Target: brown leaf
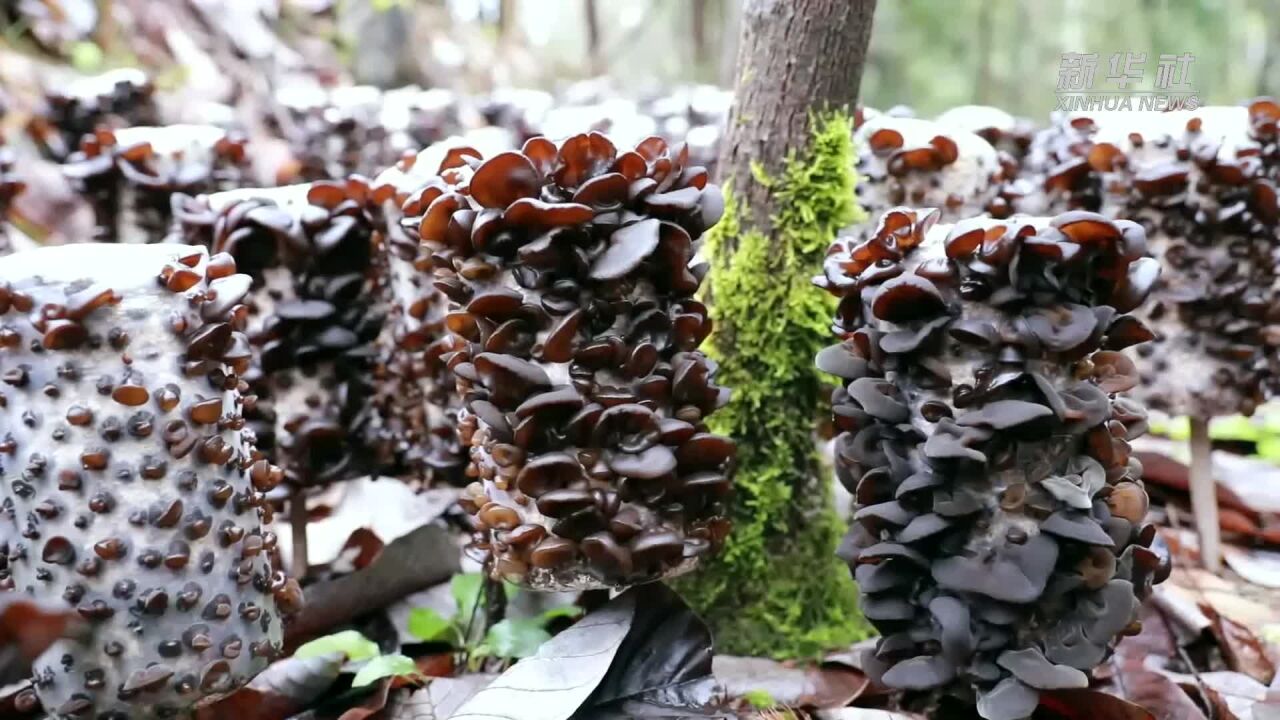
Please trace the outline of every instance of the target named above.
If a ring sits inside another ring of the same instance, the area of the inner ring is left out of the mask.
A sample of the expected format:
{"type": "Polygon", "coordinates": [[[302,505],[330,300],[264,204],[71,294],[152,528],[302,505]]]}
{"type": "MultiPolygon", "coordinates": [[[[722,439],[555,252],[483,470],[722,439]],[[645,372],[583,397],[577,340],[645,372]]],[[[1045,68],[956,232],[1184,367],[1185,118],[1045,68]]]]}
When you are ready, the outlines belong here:
{"type": "Polygon", "coordinates": [[[345,557],[352,549],[356,550],[352,563],[354,569],[359,570],[365,568],[374,561],[381,552],[385,544],[373,531],[364,527],[355,529],[348,538],[340,554],[345,557]]]}
{"type": "Polygon", "coordinates": [[[477,692],[490,684],[498,676],[491,674],[470,674],[458,678],[444,677],[435,678],[425,687],[409,692],[394,693],[387,706],[387,720],[445,720],[451,717],[462,704],[477,692]]]}
{"type": "Polygon", "coordinates": [[[1270,684],[1276,675],[1275,667],[1267,657],[1259,640],[1249,629],[1242,625],[1222,616],[1206,603],[1200,603],[1199,608],[1212,622],[1210,629],[1218,642],[1225,661],[1230,669],[1243,673],[1265,685],[1270,684]]]}
{"type": "MultiPolygon", "coordinates": [[[[1189,470],[1186,465],[1160,452],[1137,450],[1132,454],[1142,462],[1144,483],[1158,485],[1170,490],[1189,495],[1189,470]]],[[[1215,486],[1219,508],[1236,510],[1242,513],[1252,522],[1256,523],[1259,518],[1258,512],[1229,487],[1220,483],[1215,486]]]]}
{"type": "Polygon", "coordinates": [[[256,677],[249,685],[211,705],[201,708],[197,711],[196,720],[220,720],[225,717],[240,720],[277,720],[291,716],[303,710],[330,687],[340,674],[345,658],[340,652],[329,655],[302,659],[291,657],[274,663],[256,677]]]}
{"type": "Polygon", "coordinates": [[[87,628],[81,619],[72,609],[39,602],[29,597],[15,594],[0,596],[0,685],[16,682],[27,674],[31,662],[58,639],[83,634],[87,628]],[[10,653],[11,646],[17,649],[16,655],[10,653]]]}
{"type": "Polygon", "coordinates": [[[388,677],[380,680],[372,694],[366,697],[360,704],[345,711],[337,720],[365,720],[382,711],[387,705],[388,697],[393,678],[388,677]]]}
{"type": "MultiPolygon", "coordinates": [[[[1147,659],[1169,659],[1177,656],[1177,645],[1172,631],[1161,614],[1149,606],[1144,608],[1141,615],[1142,629],[1138,635],[1124,639],[1118,646],[1112,663],[1115,673],[1111,681],[1100,695],[1115,695],[1117,701],[1135,705],[1147,712],[1146,716],[1122,714],[1133,710],[1106,698],[1078,697],[1074,700],[1093,702],[1099,707],[1095,710],[1082,709],[1079,714],[1063,716],[1085,720],[1101,720],[1106,717],[1124,718],[1153,716],[1162,720],[1206,720],[1205,715],[1188,694],[1163,674],[1148,667],[1147,659]],[[1111,716],[1101,715],[1104,711],[1118,714],[1111,716]]],[[[1084,704],[1078,704],[1082,708],[1089,708],[1084,704]]],[[[1068,703],[1069,708],[1078,705],[1068,703]]],[[[1084,693],[1086,691],[1063,691],[1084,693]]]]}
{"type": "Polygon", "coordinates": [[[439,653],[416,658],[415,662],[418,672],[427,677],[449,677],[453,675],[456,668],[454,663],[455,655],[451,653],[439,653]]]}
{"type": "Polygon", "coordinates": [[[1231,671],[1209,671],[1195,675],[1164,672],[1169,680],[1181,686],[1189,692],[1200,692],[1209,698],[1209,702],[1214,705],[1221,704],[1226,706],[1231,714],[1243,720],[1261,720],[1254,709],[1272,707],[1277,700],[1268,688],[1243,673],[1231,671]]]}
{"type": "MultiPolygon", "coordinates": [[[[1088,688],[1084,689],[1061,690],[1042,692],[1036,718],[1044,714],[1067,720],[1171,720],[1194,717],[1189,715],[1154,715],[1142,706],[1108,693],[1088,688]]],[[[1181,695],[1180,689],[1169,682],[1172,691],[1181,695]]]]}

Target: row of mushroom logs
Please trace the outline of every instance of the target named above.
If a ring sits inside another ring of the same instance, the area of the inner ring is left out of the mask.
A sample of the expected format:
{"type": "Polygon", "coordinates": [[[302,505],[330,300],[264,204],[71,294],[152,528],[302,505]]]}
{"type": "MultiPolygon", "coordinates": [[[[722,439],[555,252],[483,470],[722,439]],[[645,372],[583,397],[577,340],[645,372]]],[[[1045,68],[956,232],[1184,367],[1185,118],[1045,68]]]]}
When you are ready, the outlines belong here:
{"type": "Polygon", "coordinates": [[[83,137],[102,129],[112,130],[132,126],[151,126],[160,122],[159,111],[155,99],[155,86],[143,71],[133,68],[119,68],[101,74],[81,77],[69,83],[50,88],[39,111],[27,122],[27,132],[43,156],[55,162],[64,162],[77,150],[83,137]]]}
{"type": "Polygon", "coordinates": [[[989,720],[1017,720],[1032,715],[1040,690],[1086,686],[1088,671],[1103,661],[1118,636],[1135,632],[1138,604],[1169,571],[1168,559],[1151,550],[1156,528],[1144,522],[1148,501],[1129,442],[1147,429],[1144,408],[1121,393],[1137,383],[1133,365],[1121,351],[1151,335],[1133,312],[1153,289],[1155,261],[1146,255],[1145,233],[1139,225],[1080,211],[1047,218],[974,219],[940,226],[936,210],[898,208],[885,213],[867,237],[842,239],[832,246],[817,284],[840,298],[833,329],[841,340],[818,355],[817,367],[844,380],[833,396],[837,477],[855,496],[856,512],[845,547],[862,596],[862,611],[882,635],[863,665],[872,676],[932,713],[957,698],[989,720]]]}
{"type": "Polygon", "coordinates": [[[1044,177],[1046,209],[1052,211],[1078,207],[1137,222],[1145,228],[1151,253],[1162,265],[1151,301],[1136,313],[1150,330],[1152,342],[1136,348],[1132,356],[1139,380],[1131,394],[1152,410],[1191,417],[1191,494],[1203,563],[1215,572],[1220,565],[1219,527],[1207,424],[1215,416],[1249,413],[1280,390],[1280,298],[1276,288],[1280,243],[1275,177],[1280,164],[1276,127],[1280,106],[1266,99],[1244,107],[1210,107],[1181,112],[1076,114],[1038,137],[1028,163],[1044,177]]]}
{"type": "Polygon", "coordinates": [[[558,146],[545,138],[530,139],[519,152],[504,152],[485,160],[466,147],[447,154],[437,178],[408,197],[404,207],[421,213],[404,219],[422,243],[436,287],[450,301],[445,323],[455,346],[445,357],[462,401],[458,433],[470,456],[462,505],[476,516],[474,548],[488,556],[492,575],[543,590],[619,586],[685,572],[722,543],[728,531],[726,502],[735,450],[732,440],[709,432],[706,417],[727,401],[728,391],[714,384],[715,364],[697,349],[711,329],[706,307],[694,297],[707,267],[693,262],[702,234],[722,216],[724,199],[703,168],[687,164],[687,150],[650,137],[633,149],[616,147],[606,136],[596,133],[573,136],[558,146]]]}
{"type": "Polygon", "coordinates": [[[306,573],[305,493],[312,488],[359,477],[380,470],[373,376],[376,340],[383,327],[383,309],[378,299],[373,230],[366,203],[367,186],[355,180],[263,188],[250,188],[196,197],[180,196],[175,202],[174,240],[197,243],[232,257],[252,282],[246,297],[246,335],[254,353],[243,377],[257,398],[244,414],[264,456],[281,467],[291,492],[290,513],[294,531],[294,574],[306,573]]]}
{"type": "Polygon", "coordinates": [[[0,442],[3,502],[17,526],[8,559],[16,591],[40,598],[62,598],[92,625],[92,641],[61,640],[34,662],[34,690],[48,713],[59,718],[145,718],[178,716],[200,701],[233,691],[266,666],[282,647],[282,617],[301,602],[299,587],[271,565],[276,542],[265,494],[282,476],[253,446],[242,412],[251,399],[242,376],[250,367],[251,349],[244,332],[251,278],[239,273],[232,257],[189,246],[80,244],[31,250],[0,259],[0,406],[4,432],[0,442]]]}
{"type": "Polygon", "coordinates": [[[77,192],[86,198],[95,212],[96,240],[103,242],[154,243],[164,239],[173,218],[172,200],[177,193],[193,195],[240,187],[246,184],[249,175],[246,142],[243,137],[213,126],[195,125],[174,125],[162,127],[130,127],[112,131],[101,129],[82,138],[78,148],[61,167],[77,192]]]}
{"type": "Polygon", "coordinates": [[[451,485],[465,485],[466,453],[456,433],[460,402],[454,379],[443,358],[456,343],[444,327],[449,299],[435,287],[430,255],[419,242],[416,229],[402,222],[407,215],[414,219],[426,209],[418,192],[442,171],[442,162],[461,147],[459,138],[434,144],[419,154],[408,154],[373,180],[367,199],[381,249],[379,272],[383,275],[386,318],[379,340],[376,375],[380,432],[389,446],[387,456],[392,473],[430,483],[439,480],[451,485]],[[408,203],[411,195],[418,200],[408,203]]]}

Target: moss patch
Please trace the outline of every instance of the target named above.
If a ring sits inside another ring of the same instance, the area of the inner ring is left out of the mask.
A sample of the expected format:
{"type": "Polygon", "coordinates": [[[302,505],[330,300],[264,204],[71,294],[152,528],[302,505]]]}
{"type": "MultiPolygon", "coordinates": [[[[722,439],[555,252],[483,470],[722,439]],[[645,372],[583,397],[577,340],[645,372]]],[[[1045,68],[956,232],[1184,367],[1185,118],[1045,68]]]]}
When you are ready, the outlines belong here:
{"type": "Polygon", "coordinates": [[[709,419],[714,430],[737,440],[739,457],[732,514],[734,528],[720,557],[676,587],[713,627],[719,652],[787,658],[815,657],[828,648],[844,646],[871,633],[856,609],[856,594],[847,568],[834,554],[845,528],[833,507],[829,473],[821,469],[813,432],[825,410],[825,391],[813,357],[828,343],[835,299],[810,283],[837,231],[861,219],[854,197],[854,158],[849,117],[839,112],[813,117],[810,147],[789,156],[781,173],[771,177],[754,167],[754,180],[768,186],[775,208],[770,236],[746,225],[749,214],[727,187],[725,218],[708,234],[709,288],[715,329],[707,350],[720,364],[719,382],[733,389],[731,403],[709,419]]]}

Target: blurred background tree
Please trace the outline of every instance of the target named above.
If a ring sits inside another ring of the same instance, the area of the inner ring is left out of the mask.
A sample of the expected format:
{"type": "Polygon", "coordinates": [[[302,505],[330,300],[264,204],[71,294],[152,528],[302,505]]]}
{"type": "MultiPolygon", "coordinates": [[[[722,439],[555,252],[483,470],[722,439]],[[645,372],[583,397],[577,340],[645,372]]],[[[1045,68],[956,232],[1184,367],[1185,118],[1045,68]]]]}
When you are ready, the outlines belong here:
{"type": "MultiPolygon", "coordinates": [[[[1280,0],[983,0],[897,0],[884,6],[875,18],[869,61],[863,79],[862,101],[874,107],[910,106],[922,115],[933,115],[953,106],[974,103],[997,105],[1016,114],[1043,119],[1053,108],[1059,62],[1064,52],[1099,53],[1097,88],[1104,91],[1108,60],[1113,52],[1147,54],[1142,89],[1150,89],[1159,55],[1192,53],[1190,85],[1207,104],[1231,104],[1256,95],[1280,92],[1280,0]]],[[[684,81],[731,83],[740,0],[448,0],[450,18],[462,24],[514,14],[530,53],[540,59],[524,82],[548,88],[567,79],[591,77],[593,67],[612,78],[621,89],[638,90],[684,81]],[[592,63],[591,38],[598,44],[592,63]]]]}
{"type": "MultiPolygon", "coordinates": [[[[637,93],[689,82],[732,84],[741,0],[180,0],[38,0],[77,20],[68,27],[94,29],[84,37],[53,38],[62,62],[87,72],[140,62],[174,74],[184,65],[181,59],[149,55],[147,36],[164,32],[163,24],[181,7],[195,7],[205,17],[231,22],[246,46],[261,40],[268,25],[311,66],[348,74],[354,81],[387,87],[408,83],[472,92],[507,86],[559,89],[576,80],[606,75],[619,92],[637,93]]],[[[1205,104],[1230,104],[1259,94],[1280,94],[1280,0],[894,0],[877,13],[862,94],[864,104],[881,108],[906,104],[925,117],[964,103],[992,104],[1034,119],[1044,119],[1053,108],[1059,63],[1063,52],[1099,53],[1097,89],[1103,91],[1111,53],[1147,53],[1143,89],[1150,89],[1159,54],[1194,55],[1189,82],[1205,104]]],[[[0,46],[25,50],[21,22],[0,11],[0,46]]],[[[257,42],[258,52],[271,56],[271,44],[257,42]]]]}

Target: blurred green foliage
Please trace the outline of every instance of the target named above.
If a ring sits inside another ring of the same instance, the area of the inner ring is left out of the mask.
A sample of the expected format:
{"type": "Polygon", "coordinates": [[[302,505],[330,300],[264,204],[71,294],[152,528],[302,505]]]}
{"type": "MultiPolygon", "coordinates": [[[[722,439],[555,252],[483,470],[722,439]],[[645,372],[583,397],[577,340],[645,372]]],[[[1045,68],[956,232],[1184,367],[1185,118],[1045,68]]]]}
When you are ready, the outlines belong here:
{"type": "MultiPolygon", "coordinates": [[[[1210,437],[1213,441],[1235,445],[1238,450],[1252,449],[1252,455],[1280,465],[1280,405],[1271,403],[1261,407],[1251,418],[1238,415],[1213,418],[1209,426],[1210,437]]],[[[1187,417],[1176,417],[1165,419],[1153,420],[1150,425],[1150,433],[1165,436],[1177,441],[1188,441],[1190,434],[1190,425],[1187,417]]]]}
{"type": "Polygon", "coordinates": [[[927,117],[961,104],[991,104],[1042,122],[1053,109],[1061,55],[1066,52],[1099,53],[1094,88],[1099,93],[1115,88],[1107,82],[1110,56],[1115,53],[1146,53],[1143,80],[1136,89],[1150,90],[1160,54],[1193,54],[1189,84],[1205,104],[1233,104],[1256,95],[1280,93],[1280,0],[998,0],[882,0],[877,7],[870,51],[862,85],[863,102],[879,109],[905,103],[927,117]]]}

